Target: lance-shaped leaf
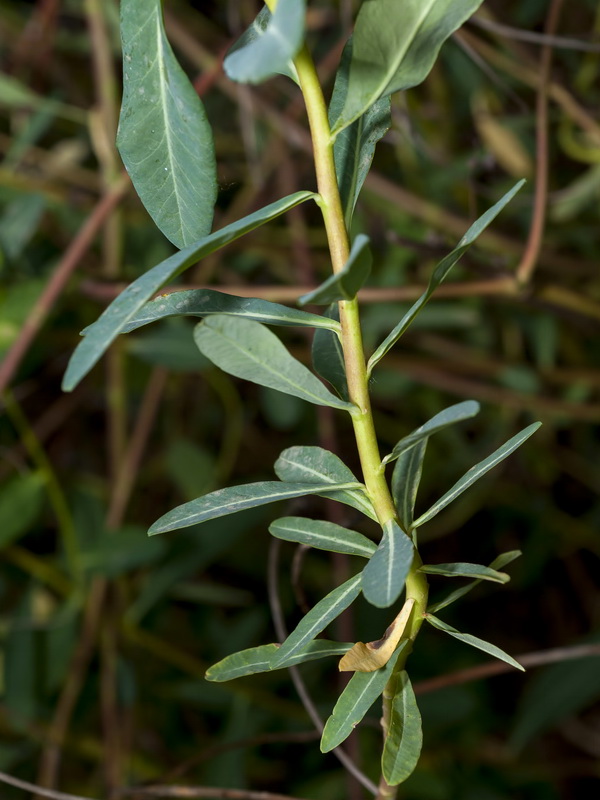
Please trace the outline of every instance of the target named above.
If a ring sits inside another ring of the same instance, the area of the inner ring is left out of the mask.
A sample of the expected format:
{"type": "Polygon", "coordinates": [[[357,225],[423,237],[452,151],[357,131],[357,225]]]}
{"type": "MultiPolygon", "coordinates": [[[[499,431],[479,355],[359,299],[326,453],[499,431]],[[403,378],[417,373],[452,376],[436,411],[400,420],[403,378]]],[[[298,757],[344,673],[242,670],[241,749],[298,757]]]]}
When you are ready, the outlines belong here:
{"type": "MultiPolygon", "coordinates": [[[[280,644],[269,644],[251,648],[229,655],[209,668],[204,676],[207,680],[215,682],[222,682],[249,675],[271,670],[273,659],[280,649],[280,644]]],[[[305,649],[293,655],[279,667],[287,667],[330,656],[343,655],[352,645],[348,643],[335,642],[321,639],[317,639],[309,643],[305,649]]]]}
{"type": "Polygon", "coordinates": [[[329,752],[341,744],[352,732],[372,705],[383,692],[392,675],[393,670],[401,653],[409,643],[405,640],[400,645],[386,664],[382,668],[369,672],[356,672],[347,685],[338,699],[331,715],[326,722],[321,739],[320,749],[324,753],[329,752]]]}
{"type": "MultiPolygon", "coordinates": [[[[481,583],[481,579],[477,579],[464,586],[452,592],[442,600],[430,605],[427,610],[428,612],[435,613],[449,605],[464,596],[481,583]]],[[[491,562],[488,569],[496,570],[500,570],[513,561],[521,555],[521,551],[516,550],[503,553],[491,562]]]]}
{"type": "Polygon", "coordinates": [[[354,28],[352,55],[349,68],[347,97],[334,129],[335,134],[349,125],[381,98],[416,85],[423,81],[431,69],[443,43],[481,4],[481,0],[368,0],[362,3],[354,28]]]}
{"type": "Polygon", "coordinates": [[[306,483],[284,483],[276,481],[264,481],[240,486],[224,488],[210,493],[181,505],[159,518],[150,528],[148,534],[152,535],[190,526],[257,506],[316,493],[325,488],[335,491],[355,487],[355,483],[345,483],[329,487],[306,483]]]}
{"type": "Polygon", "coordinates": [[[295,68],[292,62],[303,42],[306,7],[305,0],[279,0],[273,15],[266,6],[259,14],[252,25],[229,51],[223,63],[224,70],[230,79],[240,83],[258,84],[277,74],[284,74],[297,81],[295,68]]]}
{"type": "Polygon", "coordinates": [[[368,558],[376,551],[376,545],[365,536],[357,532],[327,521],[314,520],[301,517],[284,517],[273,522],[269,527],[269,532],[275,537],[287,541],[295,542],[331,552],[336,552],[368,558]]]}
{"type": "Polygon", "coordinates": [[[272,665],[273,670],[287,663],[291,656],[304,650],[310,642],[347,608],[348,608],[360,593],[360,583],[361,577],[359,573],[335,589],[320,601],[305,615],[296,628],[287,638],[273,658],[272,665]]]}
{"type": "Polygon", "coordinates": [[[465,577],[505,584],[510,580],[510,576],[506,573],[500,572],[492,568],[476,564],[461,562],[449,563],[426,565],[422,565],[419,569],[420,572],[432,575],[439,575],[447,577],[465,577]]]}
{"type": "Polygon", "coordinates": [[[525,181],[519,182],[473,224],[464,235],[455,249],[438,264],[433,273],[426,290],[407,312],[400,322],[378,347],[369,360],[367,369],[369,375],[374,367],[385,355],[404,333],[428,301],[437,287],[443,282],[451,269],[468,250],[476,239],[489,225],[523,185],[525,181]]]}
{"type": "MultiPolygon", "coordinates": [[[[340,337],[331,331],[320,328],[315,331],[312,348],[312,364],[315,371],[319,376],[331,384],[343,400],[349,399],[344,356],[340,337]]],[[[325,313],[325,318],[339,322],[339,308],[337,303],[333,303],[325,313]]]]}
{"type": "Polygon", "coordinates": [[[299,305],[314,304],[329,304],[337,301],[353,299],[364,284],[370,274],[372,263],[372,256],[369,245],[369,237],[360,233],[353,242],[348,259],[342,270],[332,275],[322,284],[312,291],[300,297],[298,301],[299,305]]]}
{"type": "Polygon", "coordinates": [[[402,671],[398,677],[396,688],[392,703],[391,716],[388,733],[385,740],[382,758],[382,769],[383,775],[388,785],[395,786],[406,780],[413,772],[418,762],[422,746],[422,730],[421,717],[411,683],[406,672],[402,671]]]}
{"type": "Polygon", "coordinates": [[[381,541],[375,553],[370,559],[362,573],[362,585],[363,593],[368,602],[377,607],[384,608],[393,604],[398,598],[404,587],[412,562],[414,554],[414,547],[412,542],[393,519],[385,524],[381,541]]]}
{"type": "MultiPolygon", "coordinates": [[[[336,492],[333,499],[351,506],[373,519],[378,520],[375,511],[363,485],[358,483],[356,478],[351,471],[341,460],[338,456],[322,448],[313,446],[296,446],[287,449],[282,452],[274,466],[275,473],[282,481],[293,482],[313,483],[322,485],[328,483],[335,484],[356,482],[360,488],[348,491],[336,492]]],[[[331,497],[331,493],[318,490],[319,496],[331,497]]]]}
{"type": "Polygon", "coordinates": [[[353,404],[340,399],[329,391],[317,377],[300,362],[294,358],[276,335],[260,323],[244,318],[225,315],[215,315],[198,324],[194,331],[194,340],[201,353],[224,371],[237,377],[295,396],[312,403],[351,411],[355,408],[353,404]]]}
{"type": "Polygon", "coordinates": [[[200,289],[173,292],[156,298],[143,306],[120,332],[127,333],[146,325],[166,318],[179,316],[206,317],[217,314],[242,317],[267,324],[281,326],[296,326],[322,328],[333,334],[337,340],[341,328],[339,322],[326,316],[313,314],[261,299],[240,297],[209,289],[200,289]]]}
{"type": "MultiPolygon", "coordinates": [[[[355,205],[371,165],[376,145],[391,126],[390,98],[386,97],[374,103],[354,122],[339,133],[334,144],[334,157],[336,172],[347,229],[350,229],[355,205]]],[[[345,47],[337,74],[329,108],[329,126],[333,128],[342,111],[348,96],[348,74],[352,57],[352,36],[345,47]]]]}
{"type": "Polygon", "coordinates": [[[521,671],[525,671],[523,666],[498,647],[492,644],[470,634],[461,633],[454,628],[433,615],[427,613],[424,618],[434,627],[465,643],[470,645],[512,666],[521,671]]]}
{"type": "Polygon", "coordinates": [[[540,427],[541,423],[537,422],[532,424],[516,435],[485,459],[474,466],[447,492],[413,523],[414,528],[418,527],[431,519],[474,483],[494,467],[506,458],[525,441],[540,427]]]}
{"type": "Polygon", "coordinates": [[[160,0],[121,0],[121,22],[124,90],[117,141],[121,156],[138,194],[151,217],[165,236],[179,248],[187,246],[209,233],[212,225],[214,203],[217,195],[216,165],[212,132],[199,96],[176,60],[165,34],[160,0]]]}
{"type": "Polygon", "coordinates": [[[411,530],[413,522],[416,499],[422,473],[423,462],[428,440],[424,439],[400,455],[393,470],[391,485],[393,499],[401,521],[407,531],[411,530]]]}
{"type": "Polygon", "coordinates": [[[314,197],[313,193],[304,191],[296,193],[280,200],[209,235],[168,258],[138,278],[113,301],[94,324],[87,329],[86,335],[73,354],[63,380],[63,390],[71,391],[97,362],[121,331],[152,296],[164,286],[198,261],[247,233],[272,220],[291,208],[308,199],[314,197]]]}
{"type": "Polygon", "coordinates": [[[479,412],[480,406],[476,401],[465,401],[443,410],[396,444],[392,452],[383,459],[383,464],[387,464],[395,460],[404,452],[435,433],[449,426],[473,417],[479,412]]]}

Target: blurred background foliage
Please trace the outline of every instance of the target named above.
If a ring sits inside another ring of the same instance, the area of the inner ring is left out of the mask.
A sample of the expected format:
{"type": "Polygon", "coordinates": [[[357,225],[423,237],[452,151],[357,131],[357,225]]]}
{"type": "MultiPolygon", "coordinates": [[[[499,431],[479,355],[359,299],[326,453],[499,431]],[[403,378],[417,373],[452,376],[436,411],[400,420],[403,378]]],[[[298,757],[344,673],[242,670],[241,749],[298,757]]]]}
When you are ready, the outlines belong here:
{"type": "MultiPolygon", "coordinates": [[[[0,19],[0,348],[5,392],[0,412],[0,771],[81,795],[115,797],[118,787],[150,782],[260,789],[328,800],[364,795],[331,755],[320,756],[317,738],[285,671],[220,685],[203,682],[205,667],[232,651],[276,639],[268,603],[267,566],[278,579],[288,626],[353,567],[325,553],[270,549],[267,525],[277,510],[261,509],[150,540],[146,527],[172,506],[224,485],[269,478],[278,452],[293,444],[321,444],[356,466],[351,429],[341,416],[232,379],[205,363],[193,346],[190,321],[176,320],[123,339],[72,395],[61,394],[60,380],[80,330],[93,321],[122,286],[172,252],[125,181],[113,142],[121,87],[117,0],[2,0],[0,19]]],[[[529,184],[457,267],[451,280],[376,372],[372,386],[382,450],[450,403],[473,397],[484,406],[478,419],[431,439],[418,504],[424,509],[466,470],[531,420],[543,419],[542,430],[497,470],[422,529],[425,560],[490,562],[501,550],[522,549],[508,587],[485,584],[445,614],[448,621],[519,655],[600,642],[598,579],[600,572],[600,347],[599,206],[600,194],[600,7],[596,0],[570,0],[559,16],[553,53],[540,42],[556,0],[487,0],[475,19],[448,43],[427,82],[393,101],[393,127],[381,143],[354,224],[372,237],[376,265],[362,304],[366,344],[371,349],[390,328],[470,222],[523,175],[529,184]],[[539,256],[531,219],[547,210],[539,256]],[[514,278],[529,241],[534,263],[514,278]]],[[[421,765],[400,793],[407,800],[548,800],[596,796],[600,783],[600,671],[596,656],[477,681],[420,686],[426,740],[421,765]]],[[[176,53],[202,96],[215,131],[220,188],[215,225],[219,227],[293,190],[315,187],[303,110],[295,85],[280,77],[257,89],[230,84],[221,73],[222,54],[258,11],[258,0],[165,0],[167,28],[176,53]]],[[[317,210],[305,205],[205,260],[189,273],[189,283],[290,302],[328,274],[327,252],[317,210]]],[[[328,88],[358,2],[310,2],[310,38],[328,88]]],[[[482,663],[483,656],[432,630],[423,630],[410,664],[415,683],[482,663]]],[[[378,638],[390,619],[361,602],[330,633],[341,640],[378,638]]],[[[329,715],[340,681],[334,661],[303,666],[302,673],[321,715],[329,715]]],[[[380,745],[376,707],[349,750],[364,771],[376,780],[380,745]]],[[[362,521],[313,497],[279,509],[361,526],[362,521]]],[[[280,334],[298,357],[309,362],[310,340],[287,328],[280,334]]],[[[2,798],[23,797],[23,792],[3,786],[2,798]]],[[[446,587],[433,577],[433,597],[446,587]]]]}

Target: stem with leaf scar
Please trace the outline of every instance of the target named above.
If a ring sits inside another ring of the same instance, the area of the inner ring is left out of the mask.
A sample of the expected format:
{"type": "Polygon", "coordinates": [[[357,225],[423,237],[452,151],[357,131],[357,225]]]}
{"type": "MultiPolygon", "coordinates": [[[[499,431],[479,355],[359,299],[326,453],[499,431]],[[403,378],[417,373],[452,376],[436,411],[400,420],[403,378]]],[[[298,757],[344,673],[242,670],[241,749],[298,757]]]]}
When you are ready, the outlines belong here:
{"type": "MultiPolygon", "coordinates": [[[[385,476],[385,468],[381,461],[371,407],[357,298],[339,302],[340,321],[349,397],[357,408],[351,416],[365,484],[382,528],[390,519],[399,520],[385,476]]],[[[318,202],[323,215],[334,274],[342,270],[349,256],[349,239],[344,217],[334,162],[333,143],[324,97],[312,57],[305,45],[294,61],[305,102],[313,145],[315,167],[320,198],[318,202]]],[[[418,571],[423,562],[416,551],[406,582],[406,599],[414,599],[414,605],[405,636],[413,642],[424,619],[428,594],[428,583],[425,575],[418,571]]],[[[385,737],[389,727],[395,677],[404,667],[410,646],[400,656],[383,697],[382,728],[385,737]]],[[[382,777],[377,798],[390,798],[395,796],[397,788],[389,786],[382,777]]]]}

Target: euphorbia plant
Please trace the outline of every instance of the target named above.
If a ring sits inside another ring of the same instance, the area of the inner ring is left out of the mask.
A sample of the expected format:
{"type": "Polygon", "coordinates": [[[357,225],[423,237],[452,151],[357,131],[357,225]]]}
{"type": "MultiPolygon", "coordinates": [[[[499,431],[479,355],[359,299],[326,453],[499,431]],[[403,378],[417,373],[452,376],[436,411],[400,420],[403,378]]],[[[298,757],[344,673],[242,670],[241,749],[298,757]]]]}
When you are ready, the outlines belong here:
{"type": "Polygon", "coordinates": [[[311,445],[285,449],[274,466],[278,479],[220,489],[169,511],[149,528],[152,536],[257,506],[312,494],[348,504],[378,524],[382,533],[377,544],[362,533],[327,521],[287,515],[269,526],[274,537],[366,559],[363,569],[317,603],[282,644],[264,644],[229,656],[208,671],[208,680],[221,681],[330,656],[341,657],[339,668],[353,673],[323,730],[321,749],[326,753],[342,743],[376,700],[383,696],[383,747],[380,797],[394,796],[394,787],[410,775],[418,761],[422,739],[420,718],[406,663],[424,620],[443,632],[520,668],[519,663],[495,646],[449,626],[435,615],[483,580],[504,583],[509,577],[500,570],[519,554],[506,552],[488,566],[466,563],[424,565],[418,551],[418,530],[478,479],[516,449],[538,428],[532,424],[474,467],[418,518],[413,515],[428,437],[477,414],[478,403],[466,400],[442,411],[397,443],[390,453],[381,458],[371,409],[369,378],[381,359],[393,348],[455,264],[518,190],[517,185],[471,226],[457,246],[434,270],[427,289],[367,360],[363,351],[358,298],[370,271],[372,258],[367,235],[350,236],[354,208],[372,160],[375,146],[390,126],[390,96],[422,82],[431,68],[442,44],[481,4],[481,0],[364,0],[357,16],[354,31],[343,52],[330,101],[326,102],[305,37],[305,0],[271,0],[224,60],[225,73],[234,81],[256,84],[280,74],[295,82],[304,98],[313,145],[317,191],[299,191],[211,234],[216,187],[216,168],[211,129],[200,100],[175,59],[164,33],[160,0],[121,0],[125,88],[118,137],[120,153],[143,203],[158,226],[180,251],[135,280],[86,332],[69,365],[64,384],[68,391],[80,381],[118,335],[170,316],[200,316],[193,338],[203,355],[229,374],[350,415],[362,470],[362,481],[334,453],[311,445]],[[244,299],[212,290],[192,290],[151,297],[198,260],[301,203],[315,201],[321,212],[331,255],[332,276],[298,302],[327,307],[321,316],[256,298],[244,299]],[[374,631],[371,643],[337,643],[318,637],[361,593],[371,605],[390,610],[387,632],[374,631]],[[295,359],[268,326],[314,327],[313,371],[295,359]],[[427,574],[471,578],[471,582],[429,607],[427,574]],[[394,464],[390,482],[386,473],[387,464],[394,464]]]}

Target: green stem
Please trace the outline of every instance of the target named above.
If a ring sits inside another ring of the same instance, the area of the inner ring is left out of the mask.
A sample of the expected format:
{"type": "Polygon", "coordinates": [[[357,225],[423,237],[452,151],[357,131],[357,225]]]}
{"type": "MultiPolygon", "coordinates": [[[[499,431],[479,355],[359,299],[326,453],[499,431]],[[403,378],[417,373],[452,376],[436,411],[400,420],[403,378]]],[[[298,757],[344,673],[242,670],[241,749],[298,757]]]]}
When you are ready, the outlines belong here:
{"type": "MultiPolygon", "coordinates": [[[[364,480],[381,526],[391,519],[397,519],[397,514],[381,462],[371,407],[366,366],[359,315],[358,300],[339,302],[342,341],[348,386],[349,398],[357,407],[352,419],[364,480]]],[[[334,274],[342,270],[349,256],[349,240],[336,176],[332,137],[323,93],[311,55],[305,45],[295,60],[300,86],[304,96],[312,139],[320,205],[325,225],[334,274]]],[[[414,641],[423,621],[428,595],[428,585],[425,575],[417,571],[423,563],[416,552],[406,584],[406,597],[415,599],[415,603],[407,631],[409,638],[414,641]]],[[[395,682],[393,676],[384,698],[383,729],[386,736],[391,713],[391,688],[395,682]]],[[[388,786],[382,778],[379,790],[379,798],[392,798],[396,789],[388,786]]],[[[406,656],[400,658],[394,673],[404,668],[406,656]]]]}

